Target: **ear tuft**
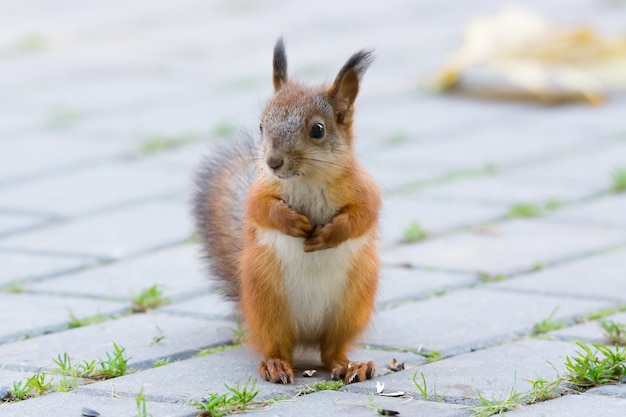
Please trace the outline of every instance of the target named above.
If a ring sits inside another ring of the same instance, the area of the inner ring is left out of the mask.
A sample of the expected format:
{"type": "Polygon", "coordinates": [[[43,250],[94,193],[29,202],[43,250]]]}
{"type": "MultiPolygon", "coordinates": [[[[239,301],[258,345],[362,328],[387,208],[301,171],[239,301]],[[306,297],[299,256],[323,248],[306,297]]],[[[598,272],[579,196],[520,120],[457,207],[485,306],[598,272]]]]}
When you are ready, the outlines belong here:
{"type": "Polygon", "coordinates": [[[371,64],[374,58],[372,50],[361,50],[352,55],[339,72],[337,78],[338,79],[350,70],[354,71],[359,79],[361,79],[363,75],[371,64]]]}
{"type": "Polygon", "coordinates": [[[351,114],[350,111],[358,93],[359,87],[359,81],[373,60],[373,54],[371,50],[362,50],[352,55],[340,70],[336,78],[330,91],[330,95],[334,106],[337,121],[342,124],[347,115],[351,114]]]}
{"type": "Polygon", "coordinates": [[[276,93],[287,83],[287,61],[284,44],[282,37],[277,40],[274,48],[273,61],[273,84],[276,93]]]}

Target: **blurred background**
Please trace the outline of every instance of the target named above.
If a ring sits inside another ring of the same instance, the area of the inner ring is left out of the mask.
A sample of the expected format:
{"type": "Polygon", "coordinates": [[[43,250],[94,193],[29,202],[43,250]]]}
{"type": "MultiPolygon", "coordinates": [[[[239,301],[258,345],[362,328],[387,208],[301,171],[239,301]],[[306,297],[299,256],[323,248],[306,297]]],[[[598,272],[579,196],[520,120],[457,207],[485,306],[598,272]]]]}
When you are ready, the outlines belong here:
{"type": "MultiPolygon", "coordinates": [[[[406,240],[406,231],[434,235],[507,215],[514,205],[529,204],[542,209],[585,200],[610,190],[612,175],[626,163],[623,138],[626,131],[624,96],[612,93],[603,104],[593,106],[583,100],[560,106],[548,106],[539,101],[479,100],[463,95],[441,95],[429,88],[463,43],[468,23],[478,16],[493,16],[507,6],[500,1],[388,1],[336,2],[223,0],[133,1],[112,0],[104,2],[24,0],[0,2],[0,257],[6,267],[0,280],[3,285],[42,280],[88,266],[187,242],[193,231],[187,208],[192,174],[209,143],[236,134],[240,129],[256,131],[262,107],[271,93],[271,52],[277,37],[285,37],[291,74],[304,82],[329,82],[353,51],[373,47],[377,59],[365,77],[357,108],[358,152],[385,192],[384,246],[406,240]]],[[[518,3],[556,25],[591,27],[606,36],[625,35],[626,2],[619,0],[535,0],[518,3]]]]}

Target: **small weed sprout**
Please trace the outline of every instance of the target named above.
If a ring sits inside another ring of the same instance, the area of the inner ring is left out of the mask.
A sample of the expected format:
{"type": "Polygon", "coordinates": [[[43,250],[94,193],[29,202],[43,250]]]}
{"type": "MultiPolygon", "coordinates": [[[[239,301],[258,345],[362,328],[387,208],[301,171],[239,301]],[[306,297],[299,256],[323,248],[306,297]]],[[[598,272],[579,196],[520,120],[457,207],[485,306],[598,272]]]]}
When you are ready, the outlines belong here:
{"type": "Polygon", "coordinates": [[[300,390],[296,393],[296,396],[301,396],[310,394],[315,392],[322,391],[336,391],[342,388],[346,384],[341,380],[336,381],[320,381],[315,383],[311,386],[307,386],[307,387],[300,390]]]}
{"type": "Polygon", "coordinates": [[[171,362],[169,358],[165,359],[161,359],[157,360],[152,364],[152,368],[156,368],[161,367],[167,365],[171,362]]]}
{"type": "Polygon", "coordinates": [[[532,391],[528,395],[526,402],[528,404],[532,404],[538,402],[546,401],[556,397],[557,395],[557,391],[563,382],[561,378],[557,378],[553,380],[547,380],[543,378],[538,378],[534,380],[528,380],[532,385],[532,391]]]}
{"type": "Polygon", "coordinates": [[[141,152],[145,154],[151,154],[175,148],[188,144],[198,139],[197,135],[193,134],[181,134],[183,135],[173,136],[157,135],[151,136],[145,139],[141,146],[141,152]]]}
{"type": "Polygon", "coordinates": [[[120,346],[113,342],[114,349],[113,353],[106,352],[107,359],[100,361],[100,370],[92,373],[92,375],[105,379],[121,376],[126,374],[127,364],[130,358],[126,356],[125,348],[120,346]]]}
{"type": "Polygon", "coordinates": [[[586,318],[588,320],[595,320],[603,318],[620,312],[625,312],[626,310],[626,305],[622,305],[615,307],[611,307],[599,310],[598,310],[587,315],[586,318]]]}
{"type": "Polygon", "coordinates": [[[136,313],[139,312],[145,312],[167,304],[170,302],[169,298],[164,297],[162,289],[157,283],[148,288],[141,290],[139,294],[134,295],[132,299],[132,311],[136,313]]]}
{"type": "Polygon", "coordinates": [[[28,381],[17,381],[13,383],[12,391],[15,401],[20,401],[28,398],[31,390],[31,388],[28,383],[28,381]]]}
{"type": "Polygon", "coordinates": [[[209,396],[198,403],[192,404],[197,407],[202,411],[206,411],[210,417],[220,417],[232,413],[250,409],[255,405],[254,398],[260,393],[256,388],[256,380],[251,385],[251,375],[243,387],[238,384],[233,388],[225,384],[228,393],[222,394],[211,393],[209,396]]]}
{"type": "Polygon", "coordinates": [[[609,343],[614,344],[626,346],[626,323],[617,323],[609,319],[600,320],[599,324],[605,332],[605,336],[609,343]]]}
{"type": "Polygon", "coordinates": [[[538,217],[543,214],[543,209],[535,205],[526,203],[522,203],[513,205],[509,208],[508,217],[513,218],[529,218],[538,217]]]}
{"type": "Polygon", "coordinates": [[[241,346],[241,344],[232,344],[230,345],[224,345],[206,349],[200,351],[195,354],[194,357],[197,357],[209,355],[216,353],[225,351],[233,349],[241,346]]]}
{"type": "Polygon", "coordinates": [[[68,326],[71,329],[99,323],[107,321],[107,317],[103,315],[96,315],[88,317],[83,318],[79,318],[74,315],[72,311],[69,311],[70,319],[68,326]]]}
{"type": "Polygon", "coordinates": [[[626,191],[626,167],[619,167],[614,170],[612,174],[612,182],[611,191],[618,193],[626,191]]]}
{"type": "Polygon", "coordinates": [[[78,383],[78,378],[101,379],[109,379],[127,374],[127,364],[130,358],[126,356],[125,348],[120,346],[113,342],[114,352],[106,352],[106,360],[94,360],[90,361],[84,360],[80,365],[73,365],[70,357],[68,353],[60,354],[52,361],[59,367],[52,371],[57,377],[57,390],[63,392],[74,389],[78,383]]]}
{"type": "Polygon", "coordinates": [[[485,272],[479,272],[478,274],[478,278],[479,278],[481,282],[486,283],[502,281],[506,279],[506,276],[503,274],[492,274],[485,272]]]}
{"type": "Polygon", "coordinates": [[[403,241],[406,243],[411,243],[419,241],[426,239],[428,235],[427,233],[418,222],[413,221],[404,229],[403,236],[403,241]]]}
{"type": "Polygon", "coordinates": [[[37,396],[45,394],[49,390],[51,386],[51,381],[46,381],[46,375],[40,372],[35,374],[28,379],[27,383],[31,390],[37,396]]]}
{"type": "Polygon", "coordinates": [[[413,382],[420,394],[424,400],[428,400],[428,392],[426,379],[424,374],[422,372],[421,374],[422,384],[420,384],[417,380],[417,372],[416,370],[413,376],[413,382]]]}
{"type": "Polygon", "coordinates": [[[567,381],[576,386],[582,388],[587,388],[599,385],[615,383],[619,383],[626,375],[626,349],[621,349],[616,345],[614,349],[600,344],[593,344],[594,351],[587,345],[579,341],[576,344],[583,350],[576,352],[578,356],[572,357],[566,357],[565,365],[568,371],[567,381]]]}
{"type": "Polygon", "coordinates": [[[556,307],[549,315],[546,319],[542,320],[534,325],[530,335],[535,336],[546,333],[550,331],[557,330],[565,327],[565,324],[561,322],[553,320],[554,316],[558,310],[559,307],[556,307]]]}
{"type": "Polygon", "coordinates": [[[517,392],[515,386],[513,386],[507,398],[498,400],[493,397],[489,400],[479,392],[477,393],[480,404],[481,405],[470,408],[473,412],[472,417],[488,417],[497,414],[502,414],[521,407],[524,403],[522,394],[517,392]]]}
{"type": "Polygon", "coordinates": [[[142,387],[136,398],[137,415],[134,417],[152,417],[152,415],[147,412],[147,402],[143,393],[144,391],[143,385],[142,387]]]}

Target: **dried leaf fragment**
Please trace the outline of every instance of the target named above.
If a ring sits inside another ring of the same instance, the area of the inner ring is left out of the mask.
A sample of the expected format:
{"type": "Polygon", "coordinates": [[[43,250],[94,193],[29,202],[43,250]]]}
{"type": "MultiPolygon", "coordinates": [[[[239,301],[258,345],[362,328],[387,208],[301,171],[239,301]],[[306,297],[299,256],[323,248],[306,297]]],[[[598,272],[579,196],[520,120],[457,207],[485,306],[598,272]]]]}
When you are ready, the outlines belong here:
{"type": "Polygon", "coordinates": [[[311,370],[305,370],[302,372],[302,376],[305,377],[310,377],[314,376],[317,371],[313,369],[311,370]]]}
{"type": "Polygon", "coordinates": [[[390,362],[389,365],[389,369],[394,372],[397,372],[405,369],[405,365],[404,362],[399,363],[394,357],[390,362]]]}
{"type": "Polygon", "coordinates": [[[377,410],[379,415],[386,416],[395,416],[400,414],[400,412],[394,410],[384,409],[381,408],[377,410]]]}

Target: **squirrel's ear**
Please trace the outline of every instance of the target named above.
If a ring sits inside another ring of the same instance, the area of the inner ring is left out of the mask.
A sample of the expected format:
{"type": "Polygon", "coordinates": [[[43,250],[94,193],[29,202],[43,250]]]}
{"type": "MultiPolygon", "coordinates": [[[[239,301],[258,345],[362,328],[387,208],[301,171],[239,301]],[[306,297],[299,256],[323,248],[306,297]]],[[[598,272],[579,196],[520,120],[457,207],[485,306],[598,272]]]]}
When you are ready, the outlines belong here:
{"type": "Polygon", "coordinates": [[[340,70],[330,90],[330,95],[338,122],[342,123],[346,115],[350,110],[356,98],[359,88],[359,81],[373,60],[373,56],[372,51],[361,50],[353,55],[340,70]]]}
{"type": "Polygon", "coordinates": [[[284,44],[282,37],[278,39],[274,48],[273,63],[273,84],[276,93],[287,83],[287,62],[284,44]]]}

